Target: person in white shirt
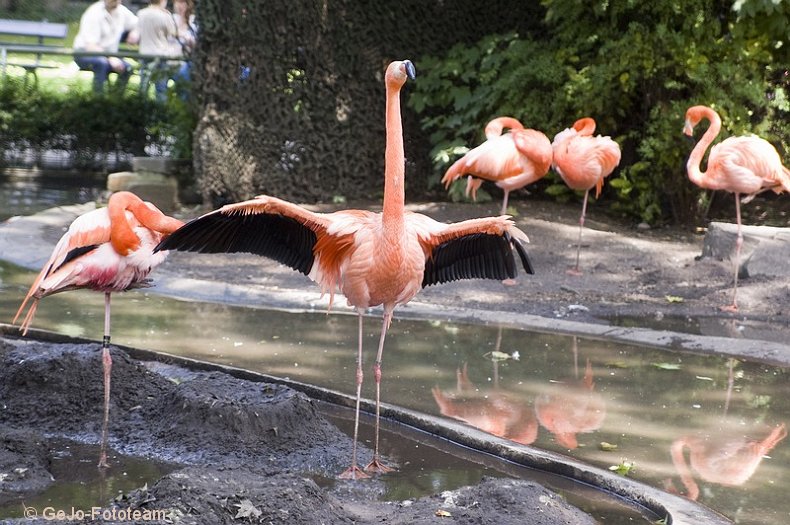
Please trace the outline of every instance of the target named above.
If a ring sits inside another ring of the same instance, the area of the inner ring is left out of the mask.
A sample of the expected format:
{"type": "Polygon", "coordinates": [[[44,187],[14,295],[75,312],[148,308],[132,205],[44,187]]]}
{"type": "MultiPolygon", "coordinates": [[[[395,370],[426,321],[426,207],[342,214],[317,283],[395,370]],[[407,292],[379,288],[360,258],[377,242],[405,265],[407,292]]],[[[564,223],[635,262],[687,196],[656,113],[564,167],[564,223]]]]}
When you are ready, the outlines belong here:
{"type": "MultiPolygon", "coordinates": [[[[148,7],[142,9],[138,12],[139,44],[139,52],[143,55],[149,55],[168,56],[176,58],[181,57],[181,50],[176,48],[173,44],[177,36],[177,26],[172,14],[166,8],[168,0],[150,0],[148,7]]],[[[143,73],[146,78],[141,81],[147,83],[147,78],[153,78],[157,100],[162,101],[166,100],[166,94],[168,81],[173,72],[171,66],[166,59],[158,59],[154,60],[144,60],[143,73]]]]}
{"type": "Polygon", "coordinates": [[[131,64],[121,58],[110,56],[118,50],[122,35],[127,34],[126,42],[137,43],[137,29],[138,21],[137,16],[117,0],[99,0],[88,7],[81,17],[78,32],[74,40],[73,46],[76,51],[106,52],[109,56],[75,56],[75,61],[80,69],[93,71],[94,75],[93,87],[96,92],[102,92],[110,71],[118,74],[117,88],[124,88],[132,71],[131,64]]]}

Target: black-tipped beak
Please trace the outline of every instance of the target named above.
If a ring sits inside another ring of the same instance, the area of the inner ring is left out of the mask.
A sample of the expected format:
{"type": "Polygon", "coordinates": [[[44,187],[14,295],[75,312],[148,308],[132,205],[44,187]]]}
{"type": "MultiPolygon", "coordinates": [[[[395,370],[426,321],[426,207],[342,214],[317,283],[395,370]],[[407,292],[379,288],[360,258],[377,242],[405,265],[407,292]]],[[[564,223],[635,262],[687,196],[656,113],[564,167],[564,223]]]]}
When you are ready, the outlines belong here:
{"type": "Polygon", "coordinates": [[[413,64],[410,60],[404,60],[403,64],[407,75],[409,79],[414,80],[416,72],[415,73],[415,68],[413,64]]]}

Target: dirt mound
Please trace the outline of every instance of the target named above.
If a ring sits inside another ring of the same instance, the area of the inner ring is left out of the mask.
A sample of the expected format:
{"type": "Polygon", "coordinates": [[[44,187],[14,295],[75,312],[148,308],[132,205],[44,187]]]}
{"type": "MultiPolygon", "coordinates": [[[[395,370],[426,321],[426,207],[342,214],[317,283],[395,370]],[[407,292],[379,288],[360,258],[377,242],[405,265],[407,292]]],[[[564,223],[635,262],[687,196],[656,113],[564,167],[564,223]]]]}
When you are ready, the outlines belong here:
{"type": "MultiPolygon", "coordinates": [[[[330,478],[348,466],[352,440],[324,418],[310,398],[287,387],[235,378],[224,373],[193,371],[170,365],[136,361],[119,349],[113,347],[110,446],[127,455],[164,459],[177,464],[176,469],[153,484],[107,502],[95,523],[131,523],[129,510],[166,510],[165,519],[139,514],[142,523],[227,524],[240,522],[312,524],[327,523],[435,523],[444,521],[443,512],[454,517],[454,523],[505,524],[524,523],[524,516],[534,516],[533,523],[594,523],[589,516],[565,503],[559,496],[532,482],[504,479],[489,479],[476,486],[400,503],[376,501],[381,482],[375,478],[361,482],[339,482],[331,489],[320,488],[309,476],[330,478]]],[[[100,348],[97,344],[52,344],[0,338],[0,472],[3,485],[0,502],[24,499],[40,492],[53,480],[47,468],[52,459],[55,440],[68,438],[95,443],[99,438],[102,395],[100,348]]],[[[364,465],[371,452],[362,446],[360,460],[364,465]]],[[[33,523],[37,520],[17,519],[8,523],[33,523]]]]}

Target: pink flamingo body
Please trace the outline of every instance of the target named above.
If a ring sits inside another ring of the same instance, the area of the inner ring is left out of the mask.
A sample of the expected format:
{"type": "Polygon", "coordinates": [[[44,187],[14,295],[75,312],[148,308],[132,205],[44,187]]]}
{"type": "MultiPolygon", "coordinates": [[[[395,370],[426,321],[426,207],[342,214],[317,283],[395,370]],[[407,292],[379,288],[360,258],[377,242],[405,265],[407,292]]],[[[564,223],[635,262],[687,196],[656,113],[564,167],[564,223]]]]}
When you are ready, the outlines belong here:
{"type": "Polygon", "coordinates": [[[406,211],[404,200],[405,163],[399,93],[407,79],[415,75],[410,61],[397,61],[390,64],[385,74],[386,98],[386,140],[383,208],[381,214],[358,209],[329,213],[315,213],[294,204],[269,196],[259,196],[250,200],[225,206],[192,221],[164,241],[159,248],[214,253],[249,252],[272,258],[309,276],[330,296],[330,304],[336,291],[342,292],[359,314],[359,329],[356,378],[356,408],[354,438],[351,466],[339,476],[343,478],[368,477],[357,465],[356,452],[362,379],[362,314],[367,308],[382,305],[383,320],[374,370],[376,386],[376,439],[373,459],[365,470],[377,472],[391,470],[380,462],[378,448],[381,365],[385,335],[396,307],[409,301],[425,286],[465,278],[502,279],[515,276],[516,268],[513,249],[518,253],[527,272],[533,272],[521,242],[527,242],[527,237],[505,216],[475,219],[453,224],[443,224],[423,215],[406,211]]]}
{"type": "Polygon", "coordinates": [[[517,120],[511,117],[499,117],[489,122],[485,129],[486,141],[468,152],[448,169],[442,179],[446,189],[454,181],[465,175],[469,175],[465,194],[475,199],[477,191],[484,180],[493,182],[504,191],[501,213],[506,214],[509,193],[534,182],[545,176],[551,166],[552,158],[551,144],[545,134],[532,129],[527,129],[517,120]],[[502,134],[505,128],[509,128],[511,132],[502,134]]]}
{"type": "Polygon", "coordinates": [[[110,329],[110,293],[145,285],[145,279],[153,269],[165,259],[166,253],[152,253],[155,247],[165,235],[179,228],[184,223],[165,215],[150,203],[144,202],[132,193],[119,191],[111,196],[107,207],[88,212],[76,218],[58,242],[49,259],[33,283],[12,322],[15,323],[30,302],[30,306],[19,327],[25,335],[31,324],[40,300],[44,297],[68,290],[89,289],[105,293],[105,331],[102,357],[103,361],[105,394],[104,407],[104,419],[99,466],[107,467],[106,451],[109,404],[111,359],[109,353],[110,329]]]}
{"type": "Polygon", "coordinates": [[[731,137],[712,147],[708,159],[706,172],[701,171],[700,164],[707,149],[721,130],[721,119],[713,109],[706,106],[698,105],[687,109],[683,133],[692,138],[694,128],[703,118],[709,121],[710,125],[692,151],[687,162],[687,173],[690,180],[699,187],[712,190],[723,190],[735,193],[737,233],[732,304],[722,308],[729,311],[737,311],[737,292],[740,252],[743,241],[741,229],[740,196],[745,195],[744,203],[750,201],[756,194],[769,190],[779,193],[790,190],[790,170],[783,165],[778,153],[772,145],[764,139],[754,136],[731,137]]]}
{"type": "Polygon", "coordinates": [[[575,267],[568,273],[580,274],[579,263],[581,240],[589,193],[592,188],[596,188],[596,198],[600,195],[605,177],[610,175],[620,162],[621,154],[619,145],[608,136],[593,136],[596,124],[592,118],[587,117],[577,120],[572,127],[564,130],[556,135],[552,143],[553,155],[553,167],[571,189],[585,192],[579,224],[579,233],[575,267]]]}
{"type": "Polygon", "coordinates": [[[699,436],[689,436],[677,439],[672,443],[671,452],[673,463],[687,491],[687,497],[692,500],[697,500],[699,496],[699,488],[692,473],[692,468],[704,481],[726,486],[740,486],[751,478],[764,457],[780,442],[787,436],[786,425],[782,423],[772,429],[770,433],[762,440],[752,440],[742,436],[731,438],[719,435],[706,438],[699,436]],[[687,464],[684,453],[685,448],[689,448],[689,463],[687,464]]]}
{"type": "Polygon", "coordinates": [[[537,438],[539,425],[531,406],[524,400],[500,390],[496,384],[496,374],[494,389],[480,390],[469,380],[467,364],[457,371],[457,393],[445,393],[437,387],[432,388],[432,394],[441,414],[464,422],[487,433],[527,445],[533,443],[537,438]]]}
{"type": "Polygon", "coordinates": [[[601,427],[606,416],[606,404],[600,394],[594,391],[593,373],[591,364],[588,359],[583,380],[569,384],[554,383],[550,390],[538,396],[534,402],[536,416],[541,425],[552,433],[557,442],[568,449],[574,449],[578,447],[577,434],[593,431],[601,427]]]}

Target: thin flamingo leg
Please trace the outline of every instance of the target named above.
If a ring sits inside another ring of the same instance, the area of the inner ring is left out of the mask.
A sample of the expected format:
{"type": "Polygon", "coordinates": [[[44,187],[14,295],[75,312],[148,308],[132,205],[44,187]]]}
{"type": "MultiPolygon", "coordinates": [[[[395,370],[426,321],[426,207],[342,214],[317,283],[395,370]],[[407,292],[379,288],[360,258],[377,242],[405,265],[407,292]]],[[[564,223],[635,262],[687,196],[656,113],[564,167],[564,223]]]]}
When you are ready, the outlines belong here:
{"type": "Polygon", "coordinates": [[[509,194],[509,190],[504,190],[504,194],[503,198],[501,211],[501,215],[505,215],[507,211],[507,207],[509,194]]]}
{"type": "Polygon", "coordinates": [[[580,250],[582,239],[582,235],[584,224],[589,192],[589,190],[586,190],[584,195],[582,211],[580,216],[579,225],[579,231],[577,245],[577,250],[575,266],[567,271],[568,274],[580,276],[582,273],[579,268],[580,258],[580,250]]]}
{"type": "Polygon", "coordinates": [[[109,410],[111,379],[111,373],[112,361],[109,349],[110,339],[110,292],[105,292],[105,306],[104,333],[102,349],[103,376],[104,388],[104,397],[103,416],[102,433],[100,449],[100,455],[98,467],[103,468],[110,467],[107,458],[108,428],[109,418],[109,410]]]}
{"type": "Polygon", "coordinates": [[[380,387],[382,374],[381,370],[381,366],[385,336],[392,319],[392,312],[385,310],[378,350],[376,360],[374,366],[374,375],[376,387],[376,405],[375,428],[374,454],[372,460],[365,468],[366,472],[384,473],[393,471],[394,469],[385,465],[380,461],[379,452],[380,411],[380,387]]]}
{"type": "Polygon", "coordinates": [[[738,277],[740,266],[740,254],[743,242],[742,228],[741,223],[740,200],[740,194],[735,193],[737,232],[734,262],[734,272],[732,302],[730,305],[724,306],[720,310],[731,312],[738,312],[737,297],[738,277]]]}
{"type": "Polygon", "coordinates": [[[363,381],[362,359],[363,331],[363,319],[362,312],[358,312],[358,348],[356,378],[356,400],[354,430],[351,466],[347,469],[338,475],[338,479],[359,479],[371,477],[357,466],[357,448],[359,425],[360,406],[361,398],[361,389],[363,381]]]}

